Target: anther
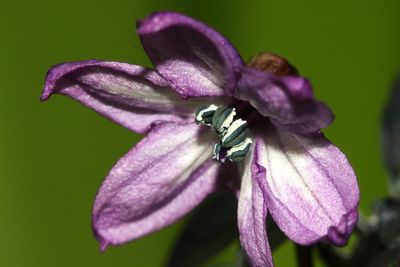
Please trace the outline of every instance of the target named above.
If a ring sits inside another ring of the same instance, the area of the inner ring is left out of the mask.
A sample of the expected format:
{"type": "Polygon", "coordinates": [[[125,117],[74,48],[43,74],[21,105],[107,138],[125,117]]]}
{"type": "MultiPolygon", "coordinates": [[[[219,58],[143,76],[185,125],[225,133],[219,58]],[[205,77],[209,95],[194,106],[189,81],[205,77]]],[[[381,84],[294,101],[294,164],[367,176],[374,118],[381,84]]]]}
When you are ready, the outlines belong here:
{"type": "Polygon", "coordinates": [[[221,139],[218,143],[214,145],[213,154],[213,159],[224,162],[226,158],[233,162],[242,161],[249,150],[251,142],[251,139],[247,137],[248,133],[247,122],[239,118],[235,120],[234,118],[236,114],[235,108],[229,107],[218,107],[214,105],[207,105],[199,108],[196,113],[195,120],[197,124],[203,124],[211,126],[214,131],[217,132],[221,139]]]}
{"type": "Polygon", "coordinates": [[[234,108],[226,107],[219,107],[215,112],[212,121],[212,128],[219,134],[223,134],[228,128],[231,124],[235,115],[236,115],[236,112],[234,108]]]}
{"type": "Polygon", "coordinates": [[[228,129],[222,138],[222,145],[225,147],[230,147],[238,144],[242,142],[246,137],[246,128],[247,124],[246,121],[242,120],[243,119],[238,119],[233,122],[228,129]]]}
{"type": "Polygon", "coordinates": [[[227,157],[230,161],[235,162],[242,161],[249,150],[252,142],[250,138],[246,138],[243,142],[237,145],[230,148],[227,152],[227,157]]]}
{"type": "Polygon", "coordinates": [[[217,106],[212,104],[213,105],[204,106],[200,107],[197,111],[195,116],[195,120],[197,124],[201,124],[200,123],[209,125],[211,124],[214,113],[217,109],[218,108],[217,106]]]}

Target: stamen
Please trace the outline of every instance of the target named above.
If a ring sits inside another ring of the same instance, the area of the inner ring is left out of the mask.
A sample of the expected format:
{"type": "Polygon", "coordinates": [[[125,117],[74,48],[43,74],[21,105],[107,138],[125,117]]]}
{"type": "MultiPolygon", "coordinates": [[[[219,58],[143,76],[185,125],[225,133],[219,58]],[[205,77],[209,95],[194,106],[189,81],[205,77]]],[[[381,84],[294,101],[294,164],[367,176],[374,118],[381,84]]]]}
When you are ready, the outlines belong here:
{"type": "MultiPolygon", "coordinates": [[[[235,120],[234,118],[237,114],[235,108],[229,107],[218,107],[215,105],[211,105],[205,106],[199,108],[196,113],[195,120],[197,124],[203,124],[211,126],[213,130],[217,132],[221,139],[218,143],[214,145],[213,154],[213,159],[224,163],[227,157],[231,162],[237,162],[243,160],[250,147],[251,139],[247,137],[248,133],[248,129],[246,129],[247,123],[246,121],[240,118],[235,120]]],[[[243,104],[239,105],[239,109],[244,109],[249,103],[243,104]]],[[[251,113],[250,117],[253,121],[252,114],[251,113]]]]}
{"type": "Polygon", "coordinates": [[[213,130],[214,130],[220,134],[223,134],[224,132],[229,126],[231,124],[236,113],[234,108],[226,107],[219,107],[215,112],[212,121],[212,126],[213,130]]]}
{"type": "Polygon", "coordinates": [[[211,123],[215,110],[217,110],[218,107],[216,105],[212,104],[212,105],[200,107],[197,111],[195,117],[196,123],[201,124],[199,123],[207,124],[211,123]]]}
{"type": "Polygon", "coordinates": [[[249,132],[248,129],[245,129],[237,135],[231,138],[228,138],[223,141],[222,142],[222,146],[226,148],[229,148],[237,145],[243,142],[246,138],[249,132]]]}
{"type": "Polygon", "coordinates": [[[232,110],[227,117],[223,122],[221,126],[220,132],[225,130],[230,126],[233,121],[233,119],[236,114],[236,112],[234,108],[232,110]]]}
{"type": "Polygon", "coordinates": [[[247,124],[246,121],[245,121],[241,119],[237,119],[239,120],[235,120],[229,127],[222,139],[222,143],[223,142],[231,140],[237,136],[242,132],[243,132],[247,124]]]}
{"type": "Polygon", "coordinates": [[[227,156],[230,161],[235,162],[242,161],[249,150],[252,142],[250,138],[246,138],[243,142],[229,149],[227,153],[227,156]]]}

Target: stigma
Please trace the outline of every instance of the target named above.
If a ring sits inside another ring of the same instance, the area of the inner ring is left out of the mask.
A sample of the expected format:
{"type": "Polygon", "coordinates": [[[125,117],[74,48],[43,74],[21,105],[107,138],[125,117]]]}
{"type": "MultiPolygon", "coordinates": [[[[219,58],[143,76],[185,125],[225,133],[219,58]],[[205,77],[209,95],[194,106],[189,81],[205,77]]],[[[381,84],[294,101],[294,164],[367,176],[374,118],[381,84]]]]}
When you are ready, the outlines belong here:
{"type": "Polygon", "coordinates": [[[248,135],[247,122],[240,118],[235,119],[236,113],[235,108],[229,107],[219,107],[213,104],[211,105],[203,106],[198,109],[195,116],[195,122],[198,124],[203,124],[209,126],[218,134],[220,141],[214,145],[213,158],[218,161],[223,162],[227,159],[232,162],[239,162],[243,160],[250,148],[252,142],[248,135]]]}

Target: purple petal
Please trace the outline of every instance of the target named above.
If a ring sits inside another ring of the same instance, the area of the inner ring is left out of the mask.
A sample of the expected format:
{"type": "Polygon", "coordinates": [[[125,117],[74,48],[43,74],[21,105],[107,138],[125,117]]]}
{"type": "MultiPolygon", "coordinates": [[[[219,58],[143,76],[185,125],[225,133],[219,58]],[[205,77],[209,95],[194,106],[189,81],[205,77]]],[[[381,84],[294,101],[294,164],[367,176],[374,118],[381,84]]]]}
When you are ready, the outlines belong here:
{"type": "Polygon", "coordinates": [[[89,61],[75,62],[57,65],[51,68],[48,73],[44,90],[40,100],[45,101],[54,93],[66,95],[93,109],[108,118],[134,131],[141,133],[148,131],[152,123],[156,121],[182,121],[193,120],[193,114],[197,107],[205,102],[199,99],[195,101],[186,101],[168,87],[168,83],[158,74],[154,71],[143,67],[115,62],[103,62],[93,60],[89,61]]]}
{"type": "Polygon", "coordinates": [[[260,112],[263,116],[270,117],[275,125],[289,131],[300,134],[312,134],[327,126],[333,121],[334,117],[332,113],[326,105],[314,99],[311,86],[308,80],[298,76],[285,77],[281,78],[269,73],[246,67],[243,71],[243,75],[238,84],[235,97],[243,101],[247,101],[260,112]]]}
{"type": "Polygon", "coordinates": [[[298,122],[290,123],[286,123],[281,121],[277,119],[271,118],[272,123],[276,126],[282,129],[296,134],[307,135],[319,134],[319,129],[329,126],[334,119],[334,116],[330,109],[324,103],[317,100],[312,101],[307,104],[309,109],[306,116],[304,116],[302,121],[298,122]]]}
{"type": "Polygon", "coordinates": [[[242,177],[242,181],[238,207],[238,223],[240,235],[240,239],[242,246],[246,253],[253,267],[273,267],[273,262],[271,252],[267,237],[266,226],[267,209],[262,192],[257,182],[260,179],[265,179],[266,172],[264,168],[256,163],[253,151],[250,151],[251,156],[247,156],[244,166],[244,172],[242,177]]]}
{"type": "Polygon", "coordinates": [[[138,33],[141,39],[143,46],[151,60],[163,77],[172,83],[175,90],[185,98],[191,97],[208,96],[232,95],[236,85],[239,70],[243,67],[243,62],[235,48],[231,45],[227,39],[213,29],[202,23],[184,15],[171,12],[156,13],[147,18],[138,22],[138,33]]]}
{"type": "Polygon", "coordinates": [[[357,220],[357,209],[359,198],[359,190],[354,172],[344,154],[322,135],[311,138],[292,134],[275,128],[271,126],[263,137],[259,137],[256,141],[257,164],[267,169],[267,178],[258,180],[267,202],[268,209],[276,222],[289,238],[298,243],[306,245],[311,244],[321,239],[327,240],[337,245],[345,245],[357,220]]]}
{"type": "Polygon", "coordinates": [[[202,131],[206,128],[198,126],[193,123],[164,123],[156,125],[142,141],[119,161],[110,172],[101,187],[96,198],[93,211],[93,225],[96,235],[103,246],[109,244],[120,244],[143,236],[173,223],[186,214],[202,201],[207,195],[215,190],[220,164],[212,160],[212,147],[215,140],[211,131],[202,131]]]}

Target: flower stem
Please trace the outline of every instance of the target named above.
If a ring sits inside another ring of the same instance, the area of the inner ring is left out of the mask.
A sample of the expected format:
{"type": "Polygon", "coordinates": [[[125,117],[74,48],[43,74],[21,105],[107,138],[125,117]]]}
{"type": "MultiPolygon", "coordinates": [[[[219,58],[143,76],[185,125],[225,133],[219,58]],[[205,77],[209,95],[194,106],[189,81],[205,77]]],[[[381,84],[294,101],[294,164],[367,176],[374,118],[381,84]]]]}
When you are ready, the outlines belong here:
{"type": "Polygon", "coordinates": [[[297,263],[297,266],[300,267],[313,267],[312,254],[311,247],[309,246],[301,246],[296,244],[297,263]]]}

